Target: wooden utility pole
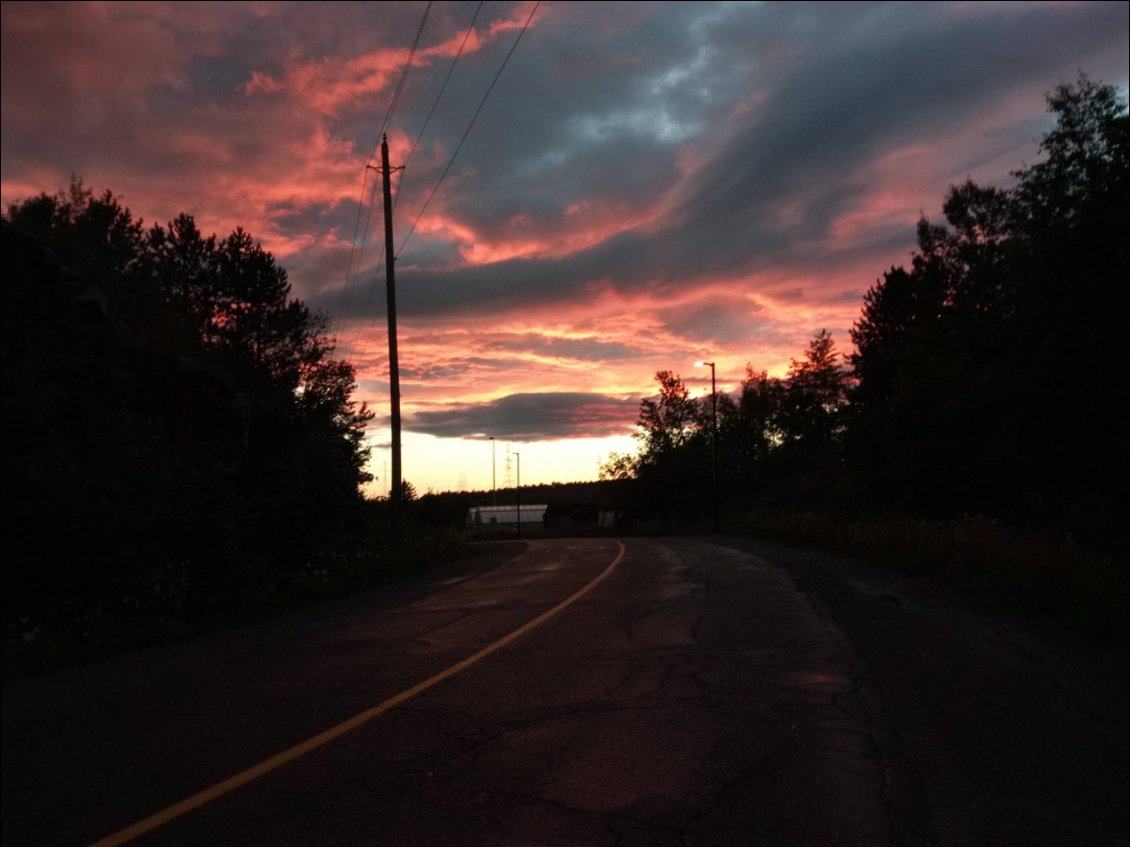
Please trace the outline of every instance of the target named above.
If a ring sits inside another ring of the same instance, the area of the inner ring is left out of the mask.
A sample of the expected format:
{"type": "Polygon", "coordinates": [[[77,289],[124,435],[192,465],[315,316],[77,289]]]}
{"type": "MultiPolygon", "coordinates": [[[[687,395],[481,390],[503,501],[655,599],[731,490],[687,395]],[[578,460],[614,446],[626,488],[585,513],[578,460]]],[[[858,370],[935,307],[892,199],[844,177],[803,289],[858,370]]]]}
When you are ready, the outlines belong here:
{"type": "Polygon", "coordinates": [[[713,522],[714,533],[720,530],[717,464],[717,442],[718,438],[717,419],[717,404],[715,362],[697,361],[695,367],[709,366],[711,370],[711,397],[712,419],[711,436],[712,470],[713,522]]]}
{"type": "Polygon", "coordinates": [[[399,543],[402,537],[402,514],[403,491],[401,453],[401,421],[395,285],[395,263],[393,235],[392,205],[389,154],[387,134],[383,134],[381,146],[381,166],[384,209],[389,360],[390,376],[392,473],[390,491],[391,528],[393,541],[399,543]]]}
{"type": "Polygon", "coordinates": [[[716,387],[715,366],[712,361],[711,367],[712,435],[711,441],[712,453],[712,481],[713,503],[713,528],[715,533],[720,532],[719,511],[717,445],[718,439],[717,400],[716,387]]]}

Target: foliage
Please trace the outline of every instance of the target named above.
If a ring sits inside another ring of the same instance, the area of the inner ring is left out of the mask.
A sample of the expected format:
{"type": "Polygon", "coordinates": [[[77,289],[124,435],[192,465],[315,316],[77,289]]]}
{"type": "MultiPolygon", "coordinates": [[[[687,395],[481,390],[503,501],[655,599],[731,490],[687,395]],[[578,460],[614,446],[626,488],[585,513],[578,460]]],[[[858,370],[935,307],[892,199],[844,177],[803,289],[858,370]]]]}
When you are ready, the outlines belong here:
{"type": "Polygon", "coordinates": [[[87,643],[96,651],[172,633],[208,620],[235,619],[292,599],[313,585],[309,575],[323,572],[331,583],[356,573],[357,550],[367,535],[358,486],[367,479],[362,431],[372,414],[351,399],[356,377],[351,363],[334,359],[324,320],[292,296],[285,270],[241,228],[226,237],[203,236],[189,214],[146,229],[110,191],[97,196],[75,179],[68,190],[11,204],[4,215],[3,337],[4,519],[4,641],[6,666],[48,643],[87,643]]]}
{"type": "MultiPolygon", "coordinates": [[[[847,395],[847,374],[840,365],[833,338],[826,330],[815,334],[803,359],[794,361],[786,380],[772,378],[748,364],[737,400],[722,392],[716,396],[719,492],[729,500],[762,489],[767,476],[818,474],[836,465],[842,446],[847,395]]],[[[638,517],[676,524],[691,523],[704,516],[713,503],[712,408],[710,395],[693,399],[681,378],[669,371],[657,372],[658,396],[641,401],[636,436],[640,448],[635,455],[612,454],[601,468],[601,479],[634,482],[628,493],[638,517]]]]}
{"type": "Polygon", "coordinates": [[[709,398],[699,401],[692,398],[682,378],[673,372],[664,370],[654,375],[659,389],[658,396],[641,401],[635,436],[640,446],[636,456],[612,454],[601,468],[601,479],[629,481],[631,489],[629,496],[643,514],[660,512],[672,518],[694,512],[696,499],[701,496],[701,482],[704,471],[709,475],[709,465],[704,463],[709,450],[710,416],[709,398]]]}
{"type": "Polygon", "coordinates": [[[681,378],[672,372],[664,370],[656,373],[655,379],[659,386],[659,398],[642,400],[640,408],[637,435],[642,444],[643,455],[649,460],[656,461],[689,444],[702,424],[702,411],[697,403],[689,397],[689,392],[681,378]]]}
{"type": "Polygon", "coordinates": [[[1040,615],[1053,615],[1069,627],[1093,637],[1125,644],[1127,621],[1127,572],[1100,554],[1065,542],[1050,532],[1023,532],[983,516],[961,516],[944,520],[892,514],[863,514],[854,516],[794,507],[745,513],[732,519],[732,530],[824,548],[842,554],[866,557],[866,561],[909,574],[931,574],[962,590],[980,604],[1017,609],[1040,615]]]}
{"type": "Polygon", "coordinates": [[[1015,189],[983,188],[969,181],[950,190],[944,205],[946,225],[919,222],[917,252],[909,268],[891,268],[867,293],[861,317],[851,332],[858,352],[851,358],[858,387],[853,399],[852,452],[863,467],[864,493],[871,506],[899,505],[941,514],[973,510],[1033,524],[1055,523],[1100,545],[1123,544],[1127,458],[1126,383],[1122,370],[1127,332],[1127,114],[1116,90],[1081,77],[1075,84],[1057,87],[1047,102],[1058,123],[1040,145],[1046,159],[1017,172],[1015,189]]]}
{"type": "Polygon", "coordinates": [[[826,330],[821,330],[811,341],[803,360],[792,360],[781,401],[778,419],[784,449],[803,452],[809,461],[826,459],[839,443],[844,432],[843,415],[847,403],[845,373],[840,367],[834,341],[826,330]]]}

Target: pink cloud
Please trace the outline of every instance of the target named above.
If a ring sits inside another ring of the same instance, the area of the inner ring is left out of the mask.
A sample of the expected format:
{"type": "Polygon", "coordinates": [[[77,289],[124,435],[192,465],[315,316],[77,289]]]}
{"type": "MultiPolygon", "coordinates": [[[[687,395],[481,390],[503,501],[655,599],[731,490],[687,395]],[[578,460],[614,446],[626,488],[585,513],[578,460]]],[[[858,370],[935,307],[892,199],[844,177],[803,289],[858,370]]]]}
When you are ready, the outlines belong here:
{"type": "Polygon", "coordinates": [[[520,5],[511,17],[491,22],[482,35],[477,28],[464,40],[464,31],[456,31],[440,43],[417,49],[413,55],[407,46],[384,47],[352,57],[327,56],[313,61],[294,61],[288,64],[277,77],[262,71],[254,70],[244,89],[249,96],[285,94],[301,102],[304,107],[325,116],[333,116],[392,89],[411,55],[414,68],[425,66],[438,59],[455,57],[461,49],[465,55],[473,53],[507,32],[521,27],[528,12],[522,14],[520,5]]]}

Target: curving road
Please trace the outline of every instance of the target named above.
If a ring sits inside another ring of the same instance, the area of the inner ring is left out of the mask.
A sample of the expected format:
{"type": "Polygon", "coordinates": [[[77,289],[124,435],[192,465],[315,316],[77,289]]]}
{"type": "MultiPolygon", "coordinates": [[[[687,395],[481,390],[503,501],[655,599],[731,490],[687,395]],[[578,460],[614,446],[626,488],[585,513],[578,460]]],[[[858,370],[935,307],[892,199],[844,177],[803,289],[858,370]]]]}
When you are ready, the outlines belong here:
{"type": "Polygon", "coordinates": [[[968,609],[936,587],[818,554],[744,539],[568,539],[489,547],[482,555],[412,586],[349,600],[254,628],[140,654],[5,689],[3,703],[3,844],[80,844],[119,834],[118,844],[652,845],[1123,844],[1127,841],[1127,739],[1125,656],[1046,636],[1023,622],[968,609]],[[125,829],[172,807],[157,824],[136,835],[125,829]]]}

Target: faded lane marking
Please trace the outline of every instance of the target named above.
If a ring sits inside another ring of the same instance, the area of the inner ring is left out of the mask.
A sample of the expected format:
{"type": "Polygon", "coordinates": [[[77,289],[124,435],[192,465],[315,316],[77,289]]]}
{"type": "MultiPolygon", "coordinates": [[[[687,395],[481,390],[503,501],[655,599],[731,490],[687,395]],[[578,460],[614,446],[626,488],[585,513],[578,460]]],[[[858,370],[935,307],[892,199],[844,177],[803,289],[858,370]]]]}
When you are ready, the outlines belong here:
{"type": "Polygon", "coordinates": [[[594,579],[563,601],[505,636],[446,669],[367,710],[356,715],[296,745],[133,824],[95,842],[91,847],[111,847],[124,844],[196,809],[300,757],[357,728],[387,711],[466,669],[545,622],[584,596],[610,575],[626,554],[622,542],[616,541],[619,551],[613,561],[594,579]]]}

